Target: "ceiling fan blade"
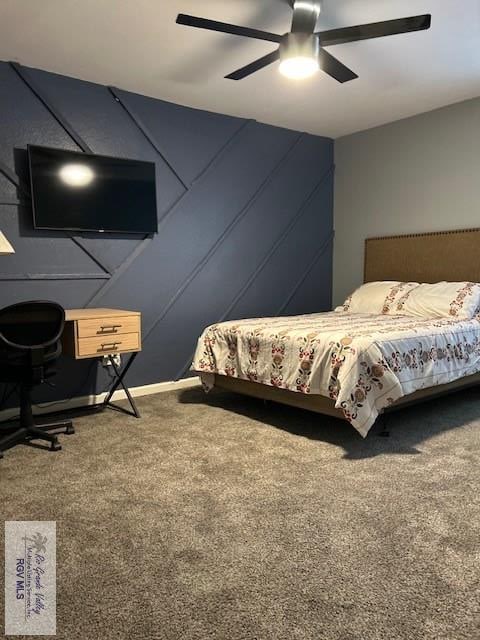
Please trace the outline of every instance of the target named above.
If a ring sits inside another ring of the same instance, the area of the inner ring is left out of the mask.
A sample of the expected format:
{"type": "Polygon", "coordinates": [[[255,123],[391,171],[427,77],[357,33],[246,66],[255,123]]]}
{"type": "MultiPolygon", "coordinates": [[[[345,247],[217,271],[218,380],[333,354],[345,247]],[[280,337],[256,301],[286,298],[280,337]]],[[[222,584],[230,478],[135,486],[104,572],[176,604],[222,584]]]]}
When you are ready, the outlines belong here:
{"type": "Polygon", "coordinates": [[[241,36],[278,43],[282,40],[282,36],[272,33],[246,27],[239,26],[203,18],[182,14],[177,15],[176,23],[179,24],[224,33],[241,36]]]}
{"type": "Polygon", "coordinates": [[[273,52],[263,57],[258,59],[251,63],[229,74],[224,78],[235,80],[240,80],[271,64],[279,59],[280,54],[278,49],[273,52]]]}
{"type": "Polygon", "coordinates": [[[351,70],[321,47],[319,54],[319,61],[320,69],[341,83],[344,83],[358,78],[358,75],[351,70]]]}
{"type": "Polygon", "coordinates": [[[355,26],[335,29],[317,33],[319,37],[322,46],[328,46],[381,37],[429,29],[431,24],[431,14],[426,14],[417,16],[355,26]]]}

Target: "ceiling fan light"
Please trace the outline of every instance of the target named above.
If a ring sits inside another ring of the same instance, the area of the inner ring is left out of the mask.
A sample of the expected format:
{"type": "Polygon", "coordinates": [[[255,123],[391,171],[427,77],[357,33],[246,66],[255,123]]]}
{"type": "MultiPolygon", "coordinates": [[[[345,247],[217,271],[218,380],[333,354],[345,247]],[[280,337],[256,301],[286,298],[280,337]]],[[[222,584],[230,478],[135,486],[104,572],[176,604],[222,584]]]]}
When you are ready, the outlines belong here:
{"type": "Polygon", "coordinates": [[[299,33],[288,33],[282,40],[280,44],[280,72],[285,76],[292,79],[303,79],[312,76],[319,68],[319,40],[317,36],[313,34],[299,33]]]}
{"type": "Polygon", "coordinates": [[[300,56],[283,59],[279,67],[280,72],[286,77],[290,79],[304,79],[312,76],[319,68],[319,64],[316,58],[300,56]]]}

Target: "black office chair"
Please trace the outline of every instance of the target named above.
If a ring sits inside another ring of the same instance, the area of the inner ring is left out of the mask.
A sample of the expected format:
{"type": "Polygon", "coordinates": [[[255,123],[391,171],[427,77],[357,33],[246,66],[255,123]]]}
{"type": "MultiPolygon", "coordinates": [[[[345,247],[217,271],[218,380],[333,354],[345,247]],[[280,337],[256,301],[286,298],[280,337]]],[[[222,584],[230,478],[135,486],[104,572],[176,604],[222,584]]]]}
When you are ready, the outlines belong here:
{"type": "Polygon", "coordinates": [[[0,382],[18,384],[20,389],[20,424],[18,428],[0,440],[0,459],[5,450],[17,444],[39,439],[49,442],[51,451],[57,451],[61,449],[58,439],[58,434],[62,433],[73,434],[74,430],[72,423],[67,421],[39,425],[35,425],[32,410],[32,391],[35,386],[42,383],[56,373],[51,367],[61,355],[61,339],[65,322],[65,313],[63,308],[54,302],[42,301],[32,301],[12,305],[0,311],[0,382]]]}

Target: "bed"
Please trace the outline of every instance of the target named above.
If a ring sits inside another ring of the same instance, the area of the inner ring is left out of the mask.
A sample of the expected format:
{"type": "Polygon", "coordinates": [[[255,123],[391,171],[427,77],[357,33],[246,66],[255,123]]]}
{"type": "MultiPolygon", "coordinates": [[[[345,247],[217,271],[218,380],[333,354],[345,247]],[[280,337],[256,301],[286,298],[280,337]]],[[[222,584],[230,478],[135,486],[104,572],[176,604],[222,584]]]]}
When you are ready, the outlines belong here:
{"type": "MultiPolygon", "coordinates": [[[[397,312],[403,305],[396,300],[392,313],[352,313],[345,307],[332,312],[290,317],[260,318],[223,322],[206,328],[199,340],[192,367],[201,377],[206,390],[215,387],[298,407],[347,420],[362,436],[366,436],[379,415],[406,405],[480,383],[480,314],[463,318],[454,311],[450,317],[415,317],[397,312]]],[[[435,283],[442,281],[480,283],[480,229],[472,229],[367,239],[365,245],[364,282],[389,281],[435,283]]],[[[460,297],[460,308],[463,303],[463,292],[460,297]]]]}

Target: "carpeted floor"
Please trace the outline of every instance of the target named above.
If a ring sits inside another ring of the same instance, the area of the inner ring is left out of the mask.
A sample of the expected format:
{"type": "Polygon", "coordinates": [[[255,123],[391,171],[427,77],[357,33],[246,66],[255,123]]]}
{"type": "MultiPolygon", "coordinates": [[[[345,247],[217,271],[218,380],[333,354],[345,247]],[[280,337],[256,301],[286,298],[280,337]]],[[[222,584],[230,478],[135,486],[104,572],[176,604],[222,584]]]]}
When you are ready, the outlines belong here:
{"type": "Polygon", "coordinates": [[[364,442],[349,425],[309,413],[228,394],[205,396],[199,388],[140,398],[141,421],[113,412],[76,418],[76,435],[62,437],[63,451],[56,454],[22,446],[9,451],[0,463],[0,509],[3,520],[57,520],[58,638],[68,640],[130,639],[193,640],[473,640],[480,637],[480,394],[478,388],[401,412],[392,417],[390,439],[379,438],[374,431],[364,442]]]}

